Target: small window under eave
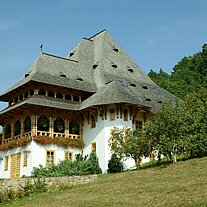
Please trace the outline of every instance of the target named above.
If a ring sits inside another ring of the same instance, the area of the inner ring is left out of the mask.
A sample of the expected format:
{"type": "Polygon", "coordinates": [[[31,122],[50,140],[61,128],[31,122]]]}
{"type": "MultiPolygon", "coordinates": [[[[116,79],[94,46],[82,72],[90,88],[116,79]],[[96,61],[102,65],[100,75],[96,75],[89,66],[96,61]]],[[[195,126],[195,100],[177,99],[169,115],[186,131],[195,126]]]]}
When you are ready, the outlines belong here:
{"type": "Polygon", "coordinates": [[[148,87],[146,86],[141,87],[144,89],[148,89],[148,87]]]}
{"type": "Polygon", "coordinates": [[[118,52],[119,52],[119,49],[118,48],[114,48],[113,51],[118,52]]]}
{"type": "Polygon", "coordinates": [[[99,66],[96,64],[94,66],[93,64],[93,69],[95,69],[99,66]]]}
{"type": "Polygon", "coordinates": [[[135,87],[137,86],[134,84],[130,84],[130,86],[135,87]]]}
{"type": "Polygon", "coordinates": [[[135,72],[133,70],[133,69],[132,70],[131,68],[127,70],[131,73],[135,72]]]}
{"type": "Polygon", "coordinates": [[[115,64],[110,65],[114,68],[118,68],[119,67],[115,64]]]}
{"type": "Polygon", "coordinates": [[[79,81],[83,81],[83,79],[82,78],[78,78],[75,80],[79,81]]]}

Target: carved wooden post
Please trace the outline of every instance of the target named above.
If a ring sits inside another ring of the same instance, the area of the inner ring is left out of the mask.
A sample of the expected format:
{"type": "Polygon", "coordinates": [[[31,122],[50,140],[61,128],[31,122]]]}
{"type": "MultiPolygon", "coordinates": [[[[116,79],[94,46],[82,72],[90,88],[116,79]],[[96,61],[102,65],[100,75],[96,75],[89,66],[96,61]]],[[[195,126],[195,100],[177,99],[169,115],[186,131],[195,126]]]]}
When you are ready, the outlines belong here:
{"type": "Polygon", "coordinates": [[[69,137],[69,120],[67,119],[64,121],[65,125],[65,136],[68,137],[69,137]]]}
{"type": "Polygon", "coordinates": [[[15,138],[14,137],[14,123],[11,123],[11,139],[15,138]]]}
{"type": "Polygon", "coordinates": [[[20,123],[21,125],[21,135],[25,134],[24,133],[24,119],[21,119],[20,123]]]}
{"type": "Polygon", "coordinates": [[[37,135],[37,121],[38,117],[36,115],[32,115],[31,118],[31,135],[32,137],[37,135]]]}
{"type": "Polygon", "coordinates": [[[54,130],[54,121],[55,119],[53,117],[49,117],[49,130],[50,136],[54,137],[53,136],[54,130]]]}

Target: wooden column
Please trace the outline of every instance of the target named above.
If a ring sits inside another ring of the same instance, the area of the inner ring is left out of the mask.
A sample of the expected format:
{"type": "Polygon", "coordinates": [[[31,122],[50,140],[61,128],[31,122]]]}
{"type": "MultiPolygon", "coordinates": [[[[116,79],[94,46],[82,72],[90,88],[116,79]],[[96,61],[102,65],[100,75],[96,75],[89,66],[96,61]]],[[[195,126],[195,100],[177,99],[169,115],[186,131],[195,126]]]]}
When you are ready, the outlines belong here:
{"type": "Polygon", "coordinates": [[[24,119],[21,119],[20,123],[21,125],[21,135],[25,134],[24,133],[24,119]]]}
{"type": "Polygon", "coordinates": [[[37,121],[38,117],[36,115],[32,115],[31,118],[31,136],[36,136],[37,134],[37,121]]]}
{"type": "Polygon", "coordinates": [[[50,136],[54,137],[53,136],[54,130],[54,121],[55,119],[53,117],[49,117],[49,130],[50,136]]]}
{"type": "Polygon", "coordinates": [[[15,138],[14,137],[14,123],[11,123],[11,139],[15,138]]]}
{"type": "Polygon", "coordinates": [[[65,126],[65,136],[68,137],[69,137],[69,120],[67,119],[64,120],[65,126]]]}

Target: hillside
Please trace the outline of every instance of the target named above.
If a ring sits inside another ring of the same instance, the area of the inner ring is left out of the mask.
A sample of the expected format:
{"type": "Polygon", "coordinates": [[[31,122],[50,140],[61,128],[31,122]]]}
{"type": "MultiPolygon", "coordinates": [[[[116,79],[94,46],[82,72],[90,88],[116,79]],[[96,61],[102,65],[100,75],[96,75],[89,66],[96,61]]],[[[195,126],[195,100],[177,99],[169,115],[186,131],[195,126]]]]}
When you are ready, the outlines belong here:
{"type": "Polygon", "coordinates": [[[12,203],[4,204],[3,207],[20,206],[30,207],[37,206],[51,206],[58,207],[56,206],[90,207],[105,206],[116,207],[128,206],[126,207],[149,206],[157,207],[164,206],[172,206],[176,207],[180,206],[184,207],[195,206],[207,206],[207,157],[200,159],[194,159],[177,163],[175,166],[171,165],[157,167],[144,170],[127,172],[116,174],[100,175],[96,181],[92,183],[76,186],[64,191],[51,193],[37,194],[12,203]]]}

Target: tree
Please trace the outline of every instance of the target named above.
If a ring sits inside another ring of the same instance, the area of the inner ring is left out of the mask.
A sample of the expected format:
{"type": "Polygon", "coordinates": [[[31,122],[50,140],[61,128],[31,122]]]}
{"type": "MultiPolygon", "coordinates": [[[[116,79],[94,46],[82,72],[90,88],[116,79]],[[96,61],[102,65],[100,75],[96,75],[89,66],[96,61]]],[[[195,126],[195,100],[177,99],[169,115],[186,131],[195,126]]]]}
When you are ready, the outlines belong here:
{"type": "Polygon", "coordinates": [[[111,158],[108,162],[108,168],[107,172],[110,173],[114,173],[121,172],[123,167],[122,166],[121,162],[119,157],[114,153],[115,154],[112,154],[111,158]]]}
{"type": "Polygon", "coordinates": [[[144,156],[148,156],[149,155],[148,146],[148,141],[144,135],[143,130],[141,129],[137,129],[134,131],[133,131],[129,128],[124,128],[122,129],[114,129],[114,131],[112,133],[112,139],[110,145],[112,152],[116,153],[120,158],[125,158],[130,157],[134,159],[137,168],[138,170],[141,162],[141,158],[144,156]]]}
{"type": "Polygon", "coordinates": [[[200,89],[200,90],[191,94],[186,96],[183,101],[179,100],[173,104],[168,103],[161,106],[160,112],[155,115],[152,119],[145,127],[145,136],[152,137],[149,139],[154,140],[154,146],[158,151],[160,153],[168,157],[175,162],[177,155],[184,153],[190,157],[201,157],[207,154],[207,95],[207,89],[200,89]]]}

